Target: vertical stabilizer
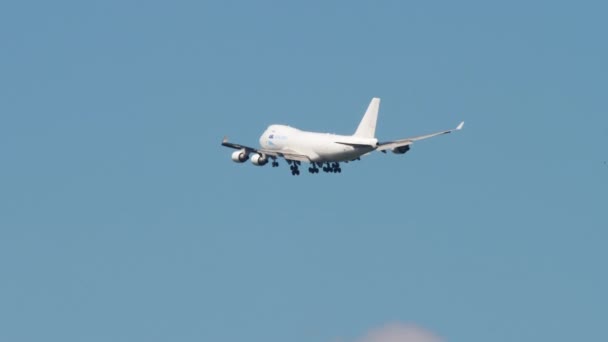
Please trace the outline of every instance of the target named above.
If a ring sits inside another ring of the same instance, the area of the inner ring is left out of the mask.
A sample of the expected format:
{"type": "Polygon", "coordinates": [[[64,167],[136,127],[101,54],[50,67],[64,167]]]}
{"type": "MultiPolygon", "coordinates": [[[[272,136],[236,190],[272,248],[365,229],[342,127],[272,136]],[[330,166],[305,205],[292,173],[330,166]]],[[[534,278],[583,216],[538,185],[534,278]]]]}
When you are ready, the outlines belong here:
{"type": "Polygon", "coordinates": [[[380,98],[373,98],[370,103],[354,135],[354,136],[368,138],[375,138],[375,131],[380,102],[380,98]]]}

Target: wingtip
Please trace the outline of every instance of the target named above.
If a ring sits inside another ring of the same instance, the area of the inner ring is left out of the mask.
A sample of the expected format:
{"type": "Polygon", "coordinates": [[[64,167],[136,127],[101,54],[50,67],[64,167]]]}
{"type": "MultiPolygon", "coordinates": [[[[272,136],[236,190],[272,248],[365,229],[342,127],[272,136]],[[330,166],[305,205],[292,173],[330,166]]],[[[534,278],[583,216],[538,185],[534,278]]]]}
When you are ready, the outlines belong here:
{"type": "Polygon", "coordinates": [[[463,121],[457,126],[456,130],[460,130],[462,129],[464,125],[464,121],[463,121]]]}
{"type": "Polygon", "coordinates": [[[224,136],[222,142],[223,143],[229,142],[228,141],[228,137],[226,136],[224,136]]]}

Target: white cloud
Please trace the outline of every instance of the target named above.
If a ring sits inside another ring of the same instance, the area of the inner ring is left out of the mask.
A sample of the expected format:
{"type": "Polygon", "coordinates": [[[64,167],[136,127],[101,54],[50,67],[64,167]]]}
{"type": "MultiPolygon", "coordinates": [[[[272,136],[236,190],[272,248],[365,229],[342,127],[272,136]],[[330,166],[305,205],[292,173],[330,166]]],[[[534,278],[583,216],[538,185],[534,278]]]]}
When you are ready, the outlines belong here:
{"type": "Polygon", "coordinates": [[[391,323],[382,327],[370,330],[366,336],[356,340],[356,342],[442,342],[443,340],[433,333],[416,325],[399,323],[391,323]]]}

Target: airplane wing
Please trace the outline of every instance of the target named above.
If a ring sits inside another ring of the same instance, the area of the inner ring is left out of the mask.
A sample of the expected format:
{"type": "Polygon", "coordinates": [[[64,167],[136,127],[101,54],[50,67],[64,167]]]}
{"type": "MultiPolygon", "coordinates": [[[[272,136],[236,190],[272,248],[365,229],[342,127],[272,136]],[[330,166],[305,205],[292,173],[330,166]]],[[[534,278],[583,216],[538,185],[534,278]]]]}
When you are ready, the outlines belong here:
{"type": "Polygon", "coordinates": [[[242,145],[229,142],[227,137],[224,137],[223,142],[222,140],[222,145],[231,148],[236,149],[240,149],[245,150],[249,152],[255,152],[258,150],[257,149],[242,145]]]}
{"type": "Polygon", "coordinates": [[[224,146],[235,149],[244,150],[248,153],[257,153],[276,158],[279,157],[288,160],[306,162],[312,162],[308,156],[300,154],[294,151],[288,150],[279,150],[281,151],[254,148],[243,145],[232,143],[228,141],[227,137],[224,137],[222,144],[224,146]]]}
{"type": "Polygon", "coordinates": [[[384,152],[387,150],[391,150],[397,148],[407,146],[413,143],[413,142],[430,138],[440,135],[447,134],[462,129],[464,124],[463,120],[456,128],[448,130],[438,132],[425,135],[412,137],[404,139],[397,140],[379,143],[376,150],[384,152]]]}

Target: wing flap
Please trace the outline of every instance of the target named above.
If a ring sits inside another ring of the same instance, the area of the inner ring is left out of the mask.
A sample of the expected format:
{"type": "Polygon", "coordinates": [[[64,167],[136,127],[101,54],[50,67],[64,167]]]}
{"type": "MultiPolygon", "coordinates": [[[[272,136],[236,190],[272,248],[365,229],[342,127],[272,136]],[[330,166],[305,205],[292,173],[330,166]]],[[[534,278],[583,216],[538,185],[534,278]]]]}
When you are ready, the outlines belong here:
{"type": "Polygon", "coordinates": [[[381,143],[379,145],[376,149],[378,151],[382,151],[391,150],[395,148],[401,147],[409,145],[413,143],[414,142],[409,140],[405,139],[407,140],[400,140],[391,142],[381,143]]]}

